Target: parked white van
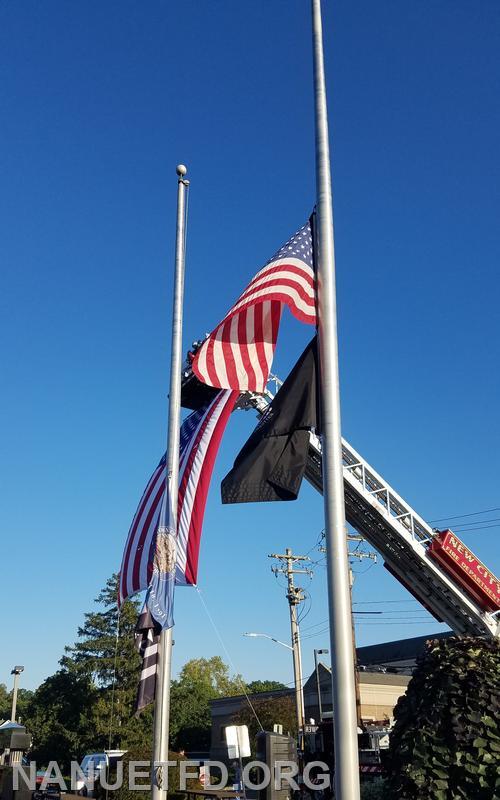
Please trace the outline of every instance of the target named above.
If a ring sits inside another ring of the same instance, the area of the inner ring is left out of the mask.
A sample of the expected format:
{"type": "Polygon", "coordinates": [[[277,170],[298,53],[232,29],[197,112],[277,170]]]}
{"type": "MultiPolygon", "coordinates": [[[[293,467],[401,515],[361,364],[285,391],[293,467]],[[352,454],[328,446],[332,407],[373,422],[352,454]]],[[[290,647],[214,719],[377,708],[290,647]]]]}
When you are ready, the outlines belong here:
{"type": "Polygon", "coordinates": [[[91,786],[87,787],[84,780],[80,778],[77,779],[75,789],[80,795],[91,797],[95,795],[95,790],[100,780],[100,777],[103,772],[107,776],[109,768],[114,766],[117,762],[121,760],[127,751],[121,750],[108,750],[100,753],[94,753],[85,755],[81,763],[80,768],[83,774],[88,779],[94,778],[94,790],[91,786]]]}

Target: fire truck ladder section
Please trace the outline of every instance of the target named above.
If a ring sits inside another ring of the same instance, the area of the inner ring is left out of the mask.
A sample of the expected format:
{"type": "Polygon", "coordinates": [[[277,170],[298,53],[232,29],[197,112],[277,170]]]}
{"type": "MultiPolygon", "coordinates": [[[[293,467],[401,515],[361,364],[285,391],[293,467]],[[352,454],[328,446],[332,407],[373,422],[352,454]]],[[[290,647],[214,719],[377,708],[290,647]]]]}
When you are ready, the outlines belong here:
{"type": "MultiPolygon", "coordinates": [[[[387,568],[438,621],[444,622],[459,635],[478,635],[490,637],[500,637],[500,625],[497,614],[485,611],[430,558],[428,548],[435,534],[433,530],[351,446],[342,438],[343,469],[346,519],[382,556],[387,568]]],[[[317,491],[322,493],[322,466],[321,443],[318,437],[311,433],[306,478],[317,491]]],[[[270,398],[247,394],[240,404],[243,407],[253,406],[262,416],[266,409],[270,398]]]]}

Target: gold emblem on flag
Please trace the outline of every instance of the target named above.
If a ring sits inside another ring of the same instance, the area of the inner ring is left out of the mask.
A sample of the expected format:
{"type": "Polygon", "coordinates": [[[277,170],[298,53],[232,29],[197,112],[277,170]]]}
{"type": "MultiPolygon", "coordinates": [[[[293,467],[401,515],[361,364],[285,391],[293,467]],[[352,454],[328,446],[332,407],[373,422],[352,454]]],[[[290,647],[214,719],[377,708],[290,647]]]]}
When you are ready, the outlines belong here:
{"type": "Polygon", "coordinates": [[[157,533],[154,560],[154,569],[161,573],[166,573],[173,572],[175,568],[176,558],[176,541],[174,536],[170,529],[166,527],[160,527],[157,533]]]}

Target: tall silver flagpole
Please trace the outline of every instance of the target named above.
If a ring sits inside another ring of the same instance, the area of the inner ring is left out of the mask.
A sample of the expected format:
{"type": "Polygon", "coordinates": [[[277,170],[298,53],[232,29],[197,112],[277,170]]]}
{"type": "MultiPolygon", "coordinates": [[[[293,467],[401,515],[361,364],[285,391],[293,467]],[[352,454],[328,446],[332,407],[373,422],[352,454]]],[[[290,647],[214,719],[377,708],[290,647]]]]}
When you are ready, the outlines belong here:
{"type": "MultiPolygon", "coordinates": [[[[179,455],[181,395],[182,332],[185,254],[186,193],[190,182],[184,178],[188,169],[183,165],[177,165],[178,185],[176,243],[173,310],[168,429],[166,472],[171,494],[174,519],[177,519],[179,455]]],[[[161,632],[155,700],[154,723],[152,800],[165,800],[167,793],[167,779],[166,764],[168,760],[172,637],[172,627],[161,632]]]]}
{"type": "Polygon", "coordinates": [[[329,604],[332,668],[335,766],[335,797],[339,800],[360,800],[355,687],[351,623],[351,605],[346,537],[340,418],[334,240],[327,106],[324,66],[321,6],[320,0],[312,0],[316,143],[318,282],[319,342],[323,431],[322,440],[323,480],[327,561],[327,579],[329,604]]]}

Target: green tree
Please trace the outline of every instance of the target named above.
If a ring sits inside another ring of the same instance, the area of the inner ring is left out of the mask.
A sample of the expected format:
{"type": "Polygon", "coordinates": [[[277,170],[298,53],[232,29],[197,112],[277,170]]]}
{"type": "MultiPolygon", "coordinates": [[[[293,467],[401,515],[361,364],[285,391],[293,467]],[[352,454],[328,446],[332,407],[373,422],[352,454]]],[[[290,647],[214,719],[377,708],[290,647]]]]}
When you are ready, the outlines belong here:
{"type": "Polygon", "coordinates": [[[10,719],[11,707],[11,701],[9,698],[9,694],[6,685],[0,682],[0,722],[10,719]]]}
{"type": "Polygon", "coordinates": [[[393,797],[399,800],[458,800],[462,798],[478,800],[500,800],[500,782],[498,778],[500,770],[500,641],[471,638],[428,641],[426,653],[419,659],[416,670],[404,696],[399,700],[395,710],[396,723],[391,735],[388,765],[389,785],[393,797]]]}
{"type": "MultiPolygon", "coordinates": [[[[33,695],[31,690],[20,688],[17,695],[16,716],[17,721],[21,720],[22,725],[26,722],[26,715],[28,706],[33,695]]],[[[10,720],[12,708],[12,690],[8,691],[5,684],[0,684],[0,722],[3,721],[10,720]]]]}
{"type": "Polygon", "coordinates": [[[240,693],[245,685],[240,674],[231,678],[228,667],[219,656],[213,656],[209,659],[203,658],[193,659],[187,662],[182,669],[178,680],[190,686],[199,686],[203,688],[214,697],[230,696],[240,693]]]}
{"type": "MultiPolygon", "coordinates": [[[[180,772],[179,763],[186,760],[186,757],[170,750],[167,759],[172,762],[176,762],[175,766],[168,767],[168,796],[169,800],[185,800],[186,796],[185,793],[180,791],[180,772]]],[[[128,780],[124,780],[120,789],[114,792],[110,793],[109,797],[113,800],[150,800],[151,796],[151,792],[149,788],[139,789],[131,789],[129,785],[128,780]]],[[[123,760],[123,774],[128,776],[129,766],[131,762],[150,761],[151,757],[151,748],[143,745],[128,751],[123,760]]],[[[188,778],[186,784],[188,789],[200,789],[200,784],[197,778],[192,779],[188,778]]],[[[136,781],[139,785],[149,783],[149,779],[136,781]]],[[[106,793],[104,789],[100,793],[102,800],[106,800],[106,793]]],[[[197,772],[191,767],[189,771],[197,772]]]]}
{"type": "Polygon", "coordinates": [[[387,800],[388,793],[386,781],[382,778],[375,778],[374,780],[361,785],[361,800],[387,800]]]}
{"type": "Polygon", "coordinates": [[[61,670],[45,680],[32,696],[28,707],[26,724],[33,739],[31,757],[44,767],[51,760],[56,758],[62,769],[69,770],[70,760],[79,760],[83,752],[92,747],[93,735],[93,704],[96,698],[96,689],[87,677],[66,672],[61,670]]]}
{"type": "Polygon", "coordinates": [[[177,680],[172,681],[171,690],[171,707],[170,726],[171,742],[174,749],[181,750],[205,750],[209,749],[211,720],[210,713],[210,700],[220,697],[238,694],[244,690],[244,684],[240,675],[230,677],[228,667],[218,655],[208,659],[204,658],[189,660],[183,667],[177,680]]]}
{"type": "Polygon", "coordinates": [[[248,694],[273,691],[278,690],[287,689],[288,687],[284,684],[278,681],[268,680],[254,680],[246,685],[246,690],[248,694]]]}
{"type": "MultiPolygon", "coordinates": [[[[34,692],[28,689],[20,688],[18,691],[16,709],[16,719],[22,723],[20,724],[26,724],[28,711],[34,692]]],[[[11,703],[12,701],[12,691],[9,696],[11,703]]]]}
{"type": "MultiPolygon", "coordinates": [[[[152,749],[153,705],[148,706],[139,717],[134,716],[135,699],[142,660],[134,648],[134,631],[139,609],[137,600],[126,600],[118,616],[116,603],[118,579],[114,574],[95,600],[99,608],[84,615],[84,623],[78,630],[77,642],[66,648],[60,663],[61,669],[42,684],[33,695],[20,690],[18,708],[33,736],[33,755],[42,765],[54,758],[66,767],[72,759],[80,760],[86,752],[103,750],[110,746],[129,750],[152,749]]],[[[171,745],[179,750],[207,750],[210,742],[210,699],[243,693],[246,688],[240,675],[231,676],[228,667],[219,656],[191,660],[184,665],[177,680],[171,682],[171,745]]],[[[0,685],[0,715],[9,718],[11,698],[5,686],[0,685]]],[[[246,691],[266,691],[283,685],[268,681],[254,681],[246,691]]]]}
{"type": "Polygon", "coordinates": [[[63,670],[72,675],[84,678],[92,682],[96,690],[92,712],[93,740],[93,750],[100,750],[109,745],[125,749],[144,741],[144,737],[151,738],[152,711],[148,710],[138,718],[134,717],[134,708],[141,663],[141,659],[134,646],[134,631],[139,609],[137,600],[128,599],[123,603],[119,615],[116,601],[119,576],[113,575],[95,600],[101,610],[85,613],[83,626],[78,629],[78,641],[72,646],[65,648],[65,654],[60,662],[63,670]]]}
{"type": "Polygon", "coordinates": [[[255,747],[256,735],[262,728],[266,731],[272,731],[275,724],[282,724],[284,733],[297,736],[297,724],[295,698],[289,694],[279,697],[264,699],[252,700],[252,709],[247,703],[235,718],[235,724],[243,724],[249,727],[249,736],[253,754],[255,754],[255,747]]]}

